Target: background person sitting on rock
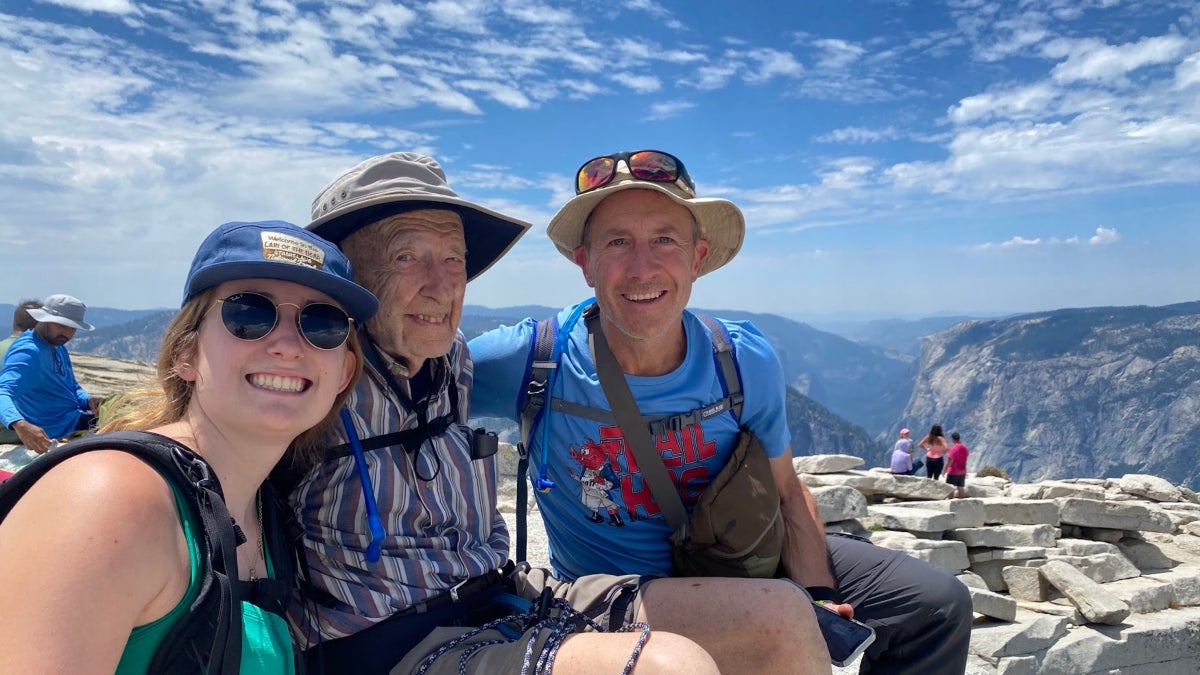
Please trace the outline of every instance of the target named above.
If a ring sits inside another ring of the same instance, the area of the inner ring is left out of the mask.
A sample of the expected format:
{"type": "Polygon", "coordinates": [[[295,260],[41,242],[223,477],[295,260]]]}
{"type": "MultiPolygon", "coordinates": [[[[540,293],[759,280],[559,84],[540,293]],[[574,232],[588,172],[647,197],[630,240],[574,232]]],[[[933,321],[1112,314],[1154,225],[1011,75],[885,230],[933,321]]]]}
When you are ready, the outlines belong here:
{"type": "Polygon", "coordinates": [[[33,329],[25,332],[14,341],[4,359],[3,369],[0,373],[0,419],[5,427],[15,431],[22,445],[41,455],[51,447],[51,439],[63,438],[76,431],[87,430],[94,419],[102,397],[90,396],[77,382],[66,345],[78,330],[92,331],[94,327],[83,320],[86,308],[83,302],[69,295],[56,294],[48,297],[42,308],[27,310],[38,323],[33,329]]]}
{"type": "MultiPolygon", "coordinates": [[[[41,300],[33,299],[21,300],[19,305],[14,309],[11,335],[0,341],[0,367],[2,367],[4,357],[12,343],[24,332],[33,328],[37,325],[37,321],[29,315],[28,310],[42,308],[41,300]]],[[[0,444],[19,444],[20,440],[16,433],[6,427],[0,429],[0,444]]]]}
{"type": "Polygon", "coordinates": [[[12,333],[6,338],[0,341],[0,363],[13,342],[27,330],[34,328],[37,324],[37,320],[30,315],[28,310],[42,308],[41,301],[34,299],[25,299],[15,309],[13,314],[12,333]]]}
{"type": "Polygon", "coordinates": [[[899,431],[899,438],[894,447],[891,458],[891,473],[901,475],[912,475],[923,466],[923,462],[919,459],[914,462],[913,457],[914,450],[912,441],[909,437],[910,431],[907,427],[899,431]]]}

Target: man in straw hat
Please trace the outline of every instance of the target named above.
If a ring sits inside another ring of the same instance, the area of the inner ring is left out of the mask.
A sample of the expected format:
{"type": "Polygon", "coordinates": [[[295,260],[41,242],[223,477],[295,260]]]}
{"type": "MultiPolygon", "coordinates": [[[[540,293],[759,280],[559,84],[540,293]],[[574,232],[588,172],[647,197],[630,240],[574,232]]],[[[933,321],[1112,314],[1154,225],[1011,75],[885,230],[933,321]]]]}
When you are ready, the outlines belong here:
{"type": "MultiPolygon", "coordinates": [[[[961,673],[965,667],[972,614],[967,589],[945,570],[856,539],[826,535],[814,499],[792,468],[783,372],[768,340],[749,322],[713,323],[731,341],[744,399],[722,406],[730,391],[714,354],[714,331],[687,307],[695,279],[727,264],[741,248],[745,227],[741,211],[728,200],[697,197],[695,185],[678,157],[650,149],[603,156],[585,162],[576,174],[575,195],[551,220],[546,232],[561,253],[579,266],[596,299],[592,309],[571,306],[557,315],[556,363],[537,426],[527,436],[530,465],[542,490],[535,494],[549,537],[553,572],[566,580],[589,573],[672,575],[671,533],[643,462],[632,462],[629,440],[609,398],[595,362],[605,363],[602,343],[606,342],[643,418],[629,417],[647,427],[682,502],[693,506],[711,480],[725,467],[744,428],[755,435],[764,450],[779,497],[785,532],[779,572],[792,581],[755,578],[666,578],[645,585],[641,616],[657,629],[687,635],[708,648],[723,672],[764,671],[762,638],[796,642],[792,618],[810,605],[800,586],[822,605],[870,624],[878,635],[865,654],[864,672],[961,673]],[[596,452],[602,453],[611,516],[605,520],[581,503],[581,488],[596,452]],[[734,617],[748,627],[739,637],[760,636],[758,642],[730,643],[720,616],[734,617]],[[653,430],[653,420],[682,420],[668,424],[653,430]],[[687,595],[684,588],[705,590],[687,595]]],[[[475,415],[516,418],[527,386],[537,327],[530,321],[490,331],[471,341],[476,380],[472,402],[475,415]]]]}
{"type": "Polygon", "coordinates": [[[57,294],[47,297],[41,308],[30,308],[27,312],[38,324],[14,340],[5,356],[3,369],[0,373],[0,422],[17,434],[20,442],[32,451],[41,454],[50,449],[55,439],[64,438],[77,431],[87,430],[103,398],[89,395],[77,382],[65,344],[73,338],[77,330],[91,331],[94,327],[83,320],[86,308],[83,302],[69,295],[57,294]]]}
{"type": "Polygon", "coordinates": [[[539,672],[570,673],[619,672],[637,663],[639,673],[717,673],[711,657],[692,641],[631,622],[638,577],[596,577],[569,584],[556,582],[544,572],[508,563],[509,536],[496,504],[495,437],[466,427],[473,365],[459,326],[466,284],[492,266],[526,231],[529,224],[466,201],[453,192],[436,160],[414,153],[394,153],[369,159],[340,176],[316,197],[310,229],[339,245],[353,264],[357,281],[380,297],[380,310],[360,331],[366,364],[363,375],[343,411],[342,424],[322,464],[278,477],[290,489],[290,502],[302,527],[308,575],[302,598],[288,614],[303,647],[310,672],[345,673],[458,673],[462,659],[471,673],[539,672]],[[500,628],[475,630],[486,623],[507,617],[500,628]],[[589,611],[586,622],[571,606],[589,611]]]}

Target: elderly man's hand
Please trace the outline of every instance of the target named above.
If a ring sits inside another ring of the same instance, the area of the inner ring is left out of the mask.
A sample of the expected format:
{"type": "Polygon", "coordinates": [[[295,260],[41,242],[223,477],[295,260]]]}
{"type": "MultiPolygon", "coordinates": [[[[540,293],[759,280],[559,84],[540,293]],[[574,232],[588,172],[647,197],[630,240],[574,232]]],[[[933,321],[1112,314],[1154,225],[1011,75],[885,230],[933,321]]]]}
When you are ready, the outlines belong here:
{"type": "Polygon", "coordinates": [[[88,407],[90,412],[94,414],[98,414],[99,409],[104,400],[104,398],[100,396],[88,396],[88,407]]]}
{"type": "Polygon", "coordinates": [[[23,445],[32,451],[38,454],[43,454],[51,448],[51,440],[44,432],[42,428],[23,420],[19,420],[12,425],[12,429],[17,435],[23,445]]]}

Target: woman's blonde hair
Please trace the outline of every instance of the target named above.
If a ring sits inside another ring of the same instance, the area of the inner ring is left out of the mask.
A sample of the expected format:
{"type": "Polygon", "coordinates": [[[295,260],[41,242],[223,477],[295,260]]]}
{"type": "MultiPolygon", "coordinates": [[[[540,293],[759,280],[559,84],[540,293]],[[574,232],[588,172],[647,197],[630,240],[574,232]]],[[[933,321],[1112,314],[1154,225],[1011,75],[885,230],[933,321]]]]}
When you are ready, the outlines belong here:
{"type": "MultiPolygon", "coordinates": [[[[100,431],[145,430],[176,422],[184,417],[194,389],[194,383],[179,377],[179,370],[191,364],[196,357],[200,324],[208,310],[216,300],[216,287],[201,292],[187,301],[169,324],[159,350],[155,383],[122,395],[111,407],[113,418],[102,423],[100,431]]],[[[319,462],[340,409],[345,403],[362,372],[364,358],[357,331],[351,330],[346,346],[355,359],[355,370],[349,383],[337,396],[330,411],[320,423],[300,434],[291,444],[287,455],[296,466],[309,467],[319,462]]]]}

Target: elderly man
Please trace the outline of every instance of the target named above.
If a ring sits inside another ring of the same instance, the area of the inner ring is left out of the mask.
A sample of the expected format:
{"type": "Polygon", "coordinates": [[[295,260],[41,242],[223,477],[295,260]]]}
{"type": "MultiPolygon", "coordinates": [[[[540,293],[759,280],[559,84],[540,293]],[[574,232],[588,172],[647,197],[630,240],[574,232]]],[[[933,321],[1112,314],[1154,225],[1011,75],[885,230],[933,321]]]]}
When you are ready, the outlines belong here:
{"type": "MultiPolygon", "coordinates": [[[[596,573],[670,576],[672,527],[664,517],[643,460],[633,461],[627,432],[651,436],[681,500],[690,511],[709,482],[728,462],[741,428],[753,433],[764,448],[779,497],[785,532],[781,572],[830,608],[870,624],[878,636],[865,655],[863,673],[961,673],[965,667],[972,614],[964,585],[944,570],[862,541],[825,535],[813,498],[792,469],[783,373],[768,340],[748,322],[719,322],[733,347],[745,399],[738,405],[718,405],[727,394],[714,357],[714,331],[687,308],[694,280],[727,264],[740,249],[745,229],[742,213],[729,200],[700,198],[680,159],[652,149],[589,159],[576,173],[576,195],[553,217],[546,232],[561,253],[578,264],[595,295],[595,305],[580,318],[579,306],[567,308],[556,319],[567,339],[556,345],[557,369],[537,427],[528,436],[530,463],[540,469],[537,498],[549,536],[553,572],[566,579],[596,573]],[[597,361],[603,363],[602,342],[607,343],[639,413],[653,420],[686,413],[685,421],[652,431],[636,416],[639,432],[616,422],[597,361]],[[595,453],[603,455],[606,496],[612,515],[606,520],[580,501],[595,453]]],[[[714,616],[771,616],[775,635],[790,633],[789,622],[761,599],[796,596],[784,580],[671,578],[648,583],[643,602],[644,617],[656,628],[690,636],[702,645],[718,644],[723,630],[714,616]],[[687,597],[678,590],[689,585],[709,587],[708,599],[687,597]]],[[[471,404],[476,415],[517,418],[527,383],[536,330],[529,320],[512,327],[502,327],[470,341],[477,381],[471,404]]],[[[748,644],[710,650],[724,673],[758,671],[762,648],[748,644]]]]}
{"type": "Polygon", "coordinates": [[[293,483],[290,502],[304,530],[308,585],[288,612],[312,673],[459,673],[461,660],[471,673],[550,672],[561,674],[627,671],[636,660],[639,673],[717,673],[711,657],[691,640],[633,623],[638,577],[591,577],[569,585],[508,563],[509,536],[496,504],[495,438],[466,427],[473,367],[459,325],[467,282],[483,273],[520,238],[530,225],[461,199],[450,187],[440,166],[432,158],[412,153],[395,153],[369,159],[335,180],[314,200],[312,230],[339,245],[351,260],[358,281],[381,298],[380,312],[360,330],[366,362],[364,374],[343,411],[344,431],[333,440],[325,462],[280,481],[293,483]],[[471,629],[508,616],[499,628],[471,629]],[[570,606],[589,612],[585,622],[570,606]]]}
{"type": "Polygon", "coordinates": [[[0,421],[17,434],[21,443],[39,455],[50,449],[54,440],[64,438],[76,431],[87,430],[103,398],[90,396],[77,382],[65,344],[73,338],[77,330],[91,331],[94,327],[84,321],[86,306],[73,296],[59,294],[48,296],[41,309],[29,309],[28,313],[37,321],[37,325],[24,333],[13,342],[4,358],[3,369],[0,373],[0,421]]]}

